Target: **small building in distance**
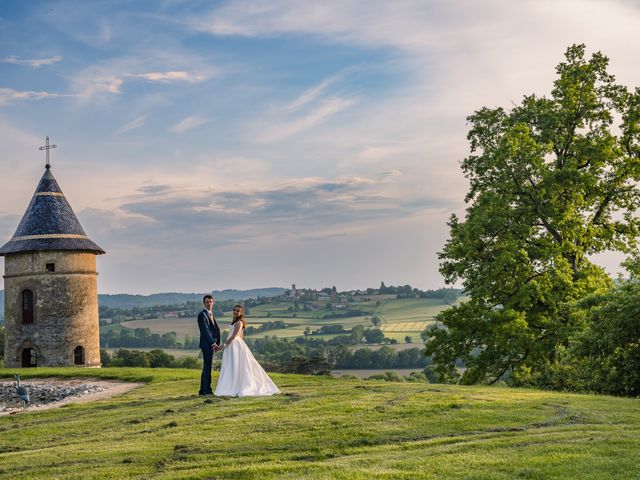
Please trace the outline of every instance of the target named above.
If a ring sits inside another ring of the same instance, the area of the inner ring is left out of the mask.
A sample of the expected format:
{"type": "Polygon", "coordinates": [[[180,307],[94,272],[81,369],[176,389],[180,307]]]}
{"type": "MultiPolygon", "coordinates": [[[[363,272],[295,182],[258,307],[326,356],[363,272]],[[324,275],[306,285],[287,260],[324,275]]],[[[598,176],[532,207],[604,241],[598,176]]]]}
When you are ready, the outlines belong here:
{"type": "Polygon", "coordinates": [[[14,235],[0,250],[0,255],[5,257],[4,317],[5,323],[5,367],[70,366],[100,367],[100,359],[96,256],[105,252],[88,238],[53,175],[48,162],[45,171],[14,235]]]}

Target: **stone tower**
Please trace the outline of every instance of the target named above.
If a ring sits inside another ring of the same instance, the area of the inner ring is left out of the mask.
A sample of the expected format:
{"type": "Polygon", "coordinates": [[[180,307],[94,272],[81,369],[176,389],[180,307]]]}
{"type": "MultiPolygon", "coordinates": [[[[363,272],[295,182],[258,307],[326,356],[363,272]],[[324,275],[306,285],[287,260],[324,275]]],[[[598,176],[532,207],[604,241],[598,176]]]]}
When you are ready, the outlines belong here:
{"type": "Polygon", "coordinates": [[[4,294],[5,341],[5,367],[62,366],[100,367],[96,256],[105,252],[87,237],[72,209],[57,183],[48,164],[29,205],[13,236],[0,250],[0,255],[5,257],[4,294]]]}

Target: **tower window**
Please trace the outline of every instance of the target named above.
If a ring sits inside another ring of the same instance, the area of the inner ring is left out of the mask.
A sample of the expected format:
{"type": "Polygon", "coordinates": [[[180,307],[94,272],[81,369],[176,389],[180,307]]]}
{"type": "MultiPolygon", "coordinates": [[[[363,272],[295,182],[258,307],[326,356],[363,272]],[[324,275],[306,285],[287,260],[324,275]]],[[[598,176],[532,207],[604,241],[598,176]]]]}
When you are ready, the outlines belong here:
{"type": "Polygon", "coordinates": [[[84,348],[81,346],[77,346],[74,350],[74,365],[81,365],[85,364],[85,355],[84,348]]]}
{"type": "Polygon", "coordinates": [[[49,272],[55,272],[55,263],[46,263],[46,271],[49,272]]]}
{"type": "Polygon", "coordinates": [[[28,324],[33,323],[34,317],[34,311],[33,292],[27,289],[22,291],[21,297],[22,303],[22,324],[28,324]]]}

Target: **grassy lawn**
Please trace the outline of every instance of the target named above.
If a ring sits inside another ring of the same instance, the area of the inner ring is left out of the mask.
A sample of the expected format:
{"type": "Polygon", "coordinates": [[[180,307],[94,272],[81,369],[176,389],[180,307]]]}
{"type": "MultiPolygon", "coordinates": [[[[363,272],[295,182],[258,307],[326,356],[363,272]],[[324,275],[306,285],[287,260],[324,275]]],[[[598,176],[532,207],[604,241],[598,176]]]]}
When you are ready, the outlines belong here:
{"type": "MultiPolygon", "coordinates": [[[[417,383],[397,383],[272,374],[283,393],[275,397],[234,399],[204,398],[197,396],[199,370],[128,369],[67,369],[21,370],[25,385],[31,376],[96,377],[146,382],[146,386],[115,398],[87,404],[73,404],[57,409],[0,417],[0,477],[15,479],[53,478],[62,479],[134,478],[147,479],[271,479],[515,479],[635,479],[640,473],[640,400],[492,387],[465,387],[417,383]]],[[[13,370],[0,370],[0,377],[11,377],[13,370]]]]}

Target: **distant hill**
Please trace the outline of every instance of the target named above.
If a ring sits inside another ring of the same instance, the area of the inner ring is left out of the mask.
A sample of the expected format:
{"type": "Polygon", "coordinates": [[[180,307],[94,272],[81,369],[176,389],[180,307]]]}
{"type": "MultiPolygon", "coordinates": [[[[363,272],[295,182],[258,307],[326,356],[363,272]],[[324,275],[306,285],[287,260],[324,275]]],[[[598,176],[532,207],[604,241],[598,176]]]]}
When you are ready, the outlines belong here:
{"type": "MultiPolygon", "coordinates": [[[[204,293],[160,293],[149,295],[115,294],[98,294],[99,305],[107,306],[113,308],[123,308],[146,307],[160,305],[172,305],[183,304],[189,301],[201,302],[204,293]]],[[[274,287],[270,288],[243,290],[228,289],[213,292],[214,297],[218,300],[225,300],[230,299],[239,300],[244,300],[250,298],[278,296],[284,294],[285,288],[274,287]]],[[[3,322],[4,291],[0,289],[0,323],[3,322]]]]}
{"type": "MultiPolygon", "coordinates": [[[[160,305],[172,305],[183,304],[189,301],[193,301],[200,302],[205,293],[178,293],[173,292],[148,295],[114,294],[98,294],[99,305],[116,308],[146,307],[160,305]]],[[[213,296],[218,300],[225,300],[229,299],[244,300],[248,298],[267,297],[282,295],[287,289],[274,287],[270,288],[243,290],[228,289],[220,291],[214,291],[213,296]]]]}

